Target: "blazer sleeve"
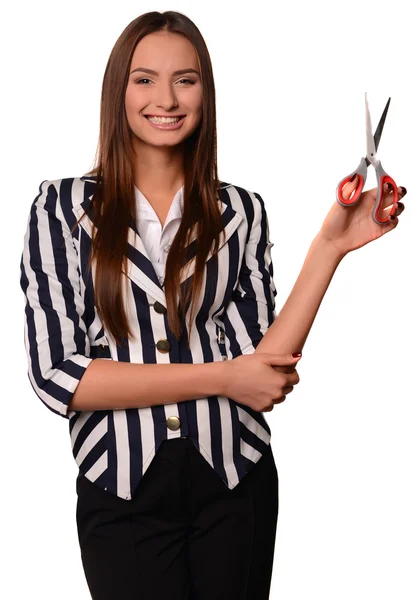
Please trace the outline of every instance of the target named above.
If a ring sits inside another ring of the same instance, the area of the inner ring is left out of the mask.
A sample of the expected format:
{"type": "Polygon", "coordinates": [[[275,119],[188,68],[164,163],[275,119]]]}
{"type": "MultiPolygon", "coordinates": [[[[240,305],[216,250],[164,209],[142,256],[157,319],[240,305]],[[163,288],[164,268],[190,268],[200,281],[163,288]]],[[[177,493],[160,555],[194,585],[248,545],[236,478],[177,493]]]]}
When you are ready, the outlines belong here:
{"type": "Polygon", "coordinates": [[[71,232],[63,215],[56,188],[50,181],[43,181],[40,186],[40,192],[32,204],[24,240],[24,246],[21,261],[21,274],[20,283],[26,299],[24,330],[25,347],[27,355],[29,379],[36,394],[51,411],[68,419],[68,405],[87,367],[93,359],[88,356],[90,347],[83,315],[85,310],[84,302],[80,292],[77,252],[71,232]]]}
{"type": "Polygon", "coordinates": [[[264,335],[276,317],[275,304],[275,297],[277,293],[273,277],[273,265],[271,257],[271,249],[274,244],[269,240],[269,223],[263,199],[258,193],[249,194],[253,200],[254,215],[248,239],[246,243],[237,285],[233,291],[231,300],[227,306],[223,318],[226,348],[233,357],[242,354],[252,354],[264,335]]]}

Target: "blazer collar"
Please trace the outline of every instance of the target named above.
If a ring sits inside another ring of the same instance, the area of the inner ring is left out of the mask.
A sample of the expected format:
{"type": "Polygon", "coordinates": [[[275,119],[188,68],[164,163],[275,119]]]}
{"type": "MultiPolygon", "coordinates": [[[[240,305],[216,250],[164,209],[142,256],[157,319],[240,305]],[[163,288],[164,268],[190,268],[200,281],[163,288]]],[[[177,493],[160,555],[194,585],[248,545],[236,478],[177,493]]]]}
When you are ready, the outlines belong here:
{"type": "MultiPolygon", "coordinates": [[[[129,229],[128,238],[127,268],[124,272],[126,276],[166,307],[166,299],[163,285],[159,281],[135,223],[132,218],[129,229]]],[[[81,219],[79,224],[90,237],[92,237],[92,222],[88,215],[83,216],[93,197],[95,182],[94,178],[81,177],[81,180],[85,182],[84,195],[82,202],[73,206],[73,211],[77,219],[81,219]]],[[[219,249],[225,244],[240,224],[243,219],[230,205],[222,200],[217,200],[220,207],[225,236],[221,232],[219,249]]],[[[196,242],[197,233],[195,225],[192,231],[187,249],[188,261],[182,270],[180,280],[181,284],[195,272],[196,242]]],[[[219,188],[222,190],[232,185],[223,182],[219,188]]],[[[210,259],[213,251],[209,251],[206,261],[210,259]]]]}

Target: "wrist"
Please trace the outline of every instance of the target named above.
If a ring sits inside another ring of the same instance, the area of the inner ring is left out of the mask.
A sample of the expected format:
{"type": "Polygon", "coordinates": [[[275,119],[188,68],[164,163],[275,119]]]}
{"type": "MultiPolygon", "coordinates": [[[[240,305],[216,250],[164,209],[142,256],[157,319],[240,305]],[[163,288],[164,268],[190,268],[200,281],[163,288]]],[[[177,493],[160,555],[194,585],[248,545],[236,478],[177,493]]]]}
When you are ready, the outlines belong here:
{"type": "Polygon", "coordinates": [[[346,256],[347,252],[337,246],[336,242],[327,238],[320,230],[313,240],[312,245],[314,248],[318,249],[321,254],[330,260],[337,264],[346,256]]]}
{"type": "Polygon", "coordinates": [[[227,396],[228,370],[228,360],[222,360],[211,363],[213,381],[215,381],[215,391],[213,395],[227,396]]]}

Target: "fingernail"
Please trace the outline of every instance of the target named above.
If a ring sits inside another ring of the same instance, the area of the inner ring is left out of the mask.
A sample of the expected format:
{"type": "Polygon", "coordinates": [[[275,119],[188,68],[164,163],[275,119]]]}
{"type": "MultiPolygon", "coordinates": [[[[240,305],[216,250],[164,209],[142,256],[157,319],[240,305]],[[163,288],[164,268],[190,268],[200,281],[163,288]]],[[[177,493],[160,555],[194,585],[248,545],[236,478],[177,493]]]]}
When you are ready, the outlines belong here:
{"type": "Polygon", "coordinates": [[[352,182],[356,179],[357,175],[357,173],[355,173],[353,177],[352,177],[350,181],[352,182]]]}
{"type": "Polygon", "coordinates": [[[405,187],[401,186],[402,192],[402,196],[403,196],[407,193],[407,189],[405,187]]]}
{"type": "Polygon", "coordinates": [[[302,353],[295,353],[291,355],[296,358],[297,357],[301,357],[302,355],[302,353]]]}
{"type": "Polygon", "coordinates": [[[395,220],[396,218],[396,216],[395,215],[391,215],[390,218],[391,220],[395,220]]]}
{"type": "Polygon", "coordinates": [[[402,202],[398,202],[398,208],[404,208],[404,204],[402,202]]]}

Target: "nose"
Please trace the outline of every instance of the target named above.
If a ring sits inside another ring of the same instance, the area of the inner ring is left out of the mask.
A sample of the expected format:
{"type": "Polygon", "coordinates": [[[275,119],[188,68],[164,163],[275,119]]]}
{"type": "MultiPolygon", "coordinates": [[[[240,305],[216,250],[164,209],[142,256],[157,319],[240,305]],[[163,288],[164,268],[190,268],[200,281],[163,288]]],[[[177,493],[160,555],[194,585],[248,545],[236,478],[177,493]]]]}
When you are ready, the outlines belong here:
{"type": "Polygon", "coordinates": [[[166,83],[159,83],[159,85],[155,87],[155,105],[167,111],[172,108],[178,106],[178,103],[174,87],[174,84],[166,83]]]}

